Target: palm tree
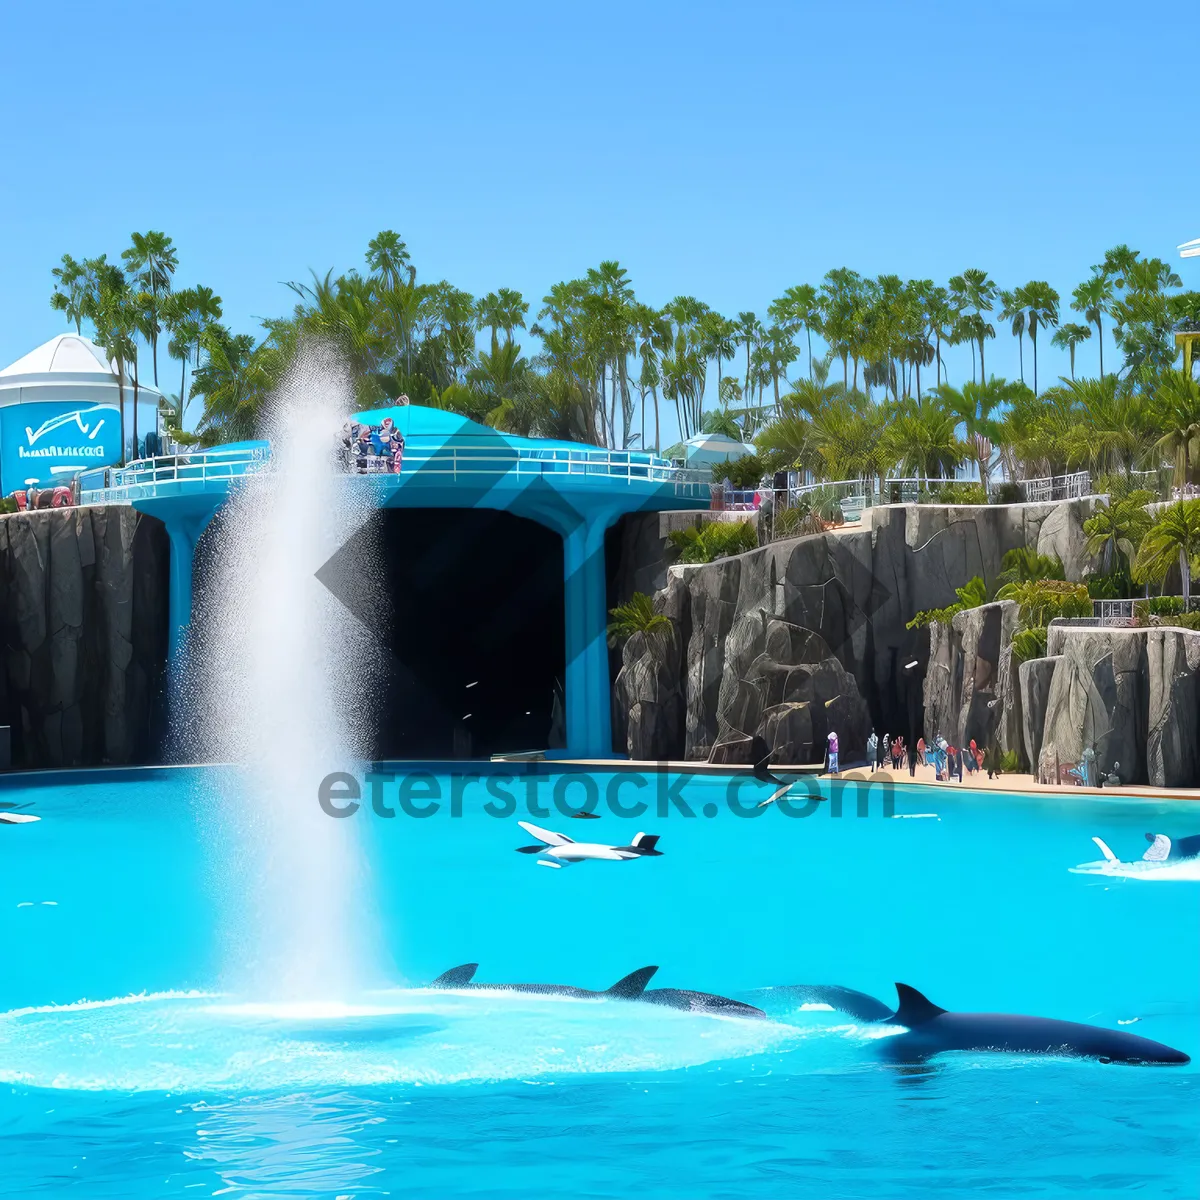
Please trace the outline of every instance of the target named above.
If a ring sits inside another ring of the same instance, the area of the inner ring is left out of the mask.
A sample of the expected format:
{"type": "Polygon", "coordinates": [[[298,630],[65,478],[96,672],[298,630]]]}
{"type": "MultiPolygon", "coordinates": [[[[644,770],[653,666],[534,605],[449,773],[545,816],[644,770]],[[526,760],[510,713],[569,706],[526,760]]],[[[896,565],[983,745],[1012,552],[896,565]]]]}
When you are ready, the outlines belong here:
{"type": "Polygon", "coordinates": [[[1091,278],[1077,286],[1072,294],[1072,310],[1082,313],[1086,321],[1096,326],[1099,352],[1100,378],[1104,379],[1103,350],[1103,335],[1102,318],[1109,310],[1113,293],[1113,287],[1111,278],[1098,269],[1091,278]]]}
{"type": "Polygon", "coordinates": [[[960,310],[972,308],[976,319],[967,327],[978,345],[980,377],[983,381],[987,379],[984,359],[984,343],[987,338],[996,336],[994,328],[986,322],[983,314],[992,311],[998,288],[983,269],[971,268],[950,279],[948,285],[950,297],[960,310]]]}
{"type": "Polygon", "coordinates": [[[99,263],[96,272],[97,289],[89,313],[94,325],[97,340],[114,366],[118,381],[120,418],[121,454],[121,466],[126,462],[124,389],[127,365],[136,360],[136,345],[128,282],[120,268],[113,264],[99,263]]]}
{"type": "Polygon", "coordinates": [[[1171,370],[1164,373],[1154,396],[1154,404],[1165,431],[1154,447],[1159,453],[1172,455],[1176,463],[1176,482],[1181,488],[1188,483],[1193,452],[1200,441],[1200,383],[1181,371],[1171,370]]]}
{"type": "Polygon", "coordinates": [[[84,263],[77,262],[70,254],[63,254],[60,266],[52,268],[52,275],[56,280],[51,298],[51,308],[65,314],[68,322],[76,324],[77,334],[81,334],[82,319],[87,313],[87,306],[89,286],[89,273],[84,263]]]}
{"type": "Polygon", "coordinates": [[[1096,510],[1093,516],[1084,522],[1083,528],[1087,539],[1087,554],[1092,555],[1103,555],[1103,573],[1109,574],[1115,557],[1126,572],[1134,560],[1141,542],[1153,522],[1145,506],[1154,499],[1153,493],[1144,489],[1136,489],[1121,497],[1113,496],[1107,506],[1096,510]]]}
{"type": "Polygon", "coordinates": [[[941,370],[943,365],[941,350],[943,340],[950,342],[953,337],[953,329],[956,313],[946,288],[934,286],[926,298],[926,311],[928,316],[930,331],[935,343],[936,384],[941,385],[941,370]]]}
{"type": "Polygon", "coordinates": [[[933,398],[927,398],[921,402],[906,400],[896,407],[895,414],[883,432],[881,450],[890,455],[901,469],[926,482],[936,474],[940,478],[948,478],[967,456],[969,447],[956,436],[957,418],[933,398]]]}
{"type": "Polygon", "coordinates": [[[999,314],[1000,321],[1009,321],[1012,334],[1018,339],[1021,383],[1024,383],[1023,360],[1023,341],[1026,324],[1026,316],[1023,289],[1000,291],[999,296],[1001,307],[999,314]]]}
{"type": "Polygon", "coordinates": [[[1133,578],[1140,583],[1164,581],[1168,570],[1177,562],[1180,570],[1185,607],[1190,598],[1190,576],[1200,552],[1200,499],[1178,501],[1162,511],[1154,524],[1145,534],[1133,565],[1133,578]]]}
{"type": "Polygon", "coordinates": [[[1046,281],[1031,281],[1016,291],[1026,310],[1026,325],[1033,349],[1034,363],[1034,395],[1038,395],[1038,370],[1037,333],[1039,326],[1056,327],[1059,319],[1059,294],[1046,281]]]}
{"type": "Polygon", "coordinates": [[[410,287],[415,281],[416,271],[405,243],[398,233],[385,229],[369,242],[366,258],[368,268],[390,289],[402,287],[403,275],[407,273],[410,287]]]}
{"type": "Polygon", "coordinates": [[[803,329],[806,334],[809,371],[810,380],[813,375],[813,363],[811,337],[814,330],[821,331],[821,315],[817,289],[808,283],[789,287],[782,297],[774,302],[768,309],[769,316],[779,325],[792,331],[803,329]]]}
{"type": "MultiPolygon", "coordinates": [[[[158,388],[157,365],[157,338],[160,331],[160,301],[171,289],[171,281],[178,264],[178,255],[171,238],[161,231],[149,231],[143,235],[135,232],[131,236],[131,246],[122,252],[122,257],[142,291],[149,291],[153,301],[145,308],[146,335],[152,350],[154,384],[158,388]]],[[[136,444],[136,403],[135,399],[135,440],[136,444]]]]}
{"type": "Polygon", "coordinates": [[[959,390],[946,383],[934,389],[933,396],[938,404],[964,426],[968,445],[980,469],[980,480],[985,489],[989,487],[994,445],[1003,439],[1003,426],[995,415],[999,409],[1013,399],[1014,387],[1001,378],[993,377],[985,383],[967,382],[959,390]]]}
{"type": "Polygon", "coordinates": [[[736,341],[746,347],[746,375],[743,390],[744,395],[748,395],[750,391],[752,353],[762,335],[762,327],[755,313],[743,311],[738,313],[735,324],[736,328],[736,341]]]}
{"type": "Polygon", "coordinates": [[[703,351],[706,357],[716,359],[718,377],[717,394],[720,401],[723,380],[721,365],[723,359],[732,359],[737,343],[738,326],[732,321],[715,312],[707,312],[700,318],[698,331],[703,351]]]}
{"type": "Polygon", "coordinates": [[[1070,358],[1070,369],[1071,379],[1075,380],[1075,352],[1078,344],[1090,338],[1092,332],[1090,326],[1081,324],[1068,322],[1060,327],[1052,337],[1052,344],[1059,348],[1068,347],[1070,358]]]}

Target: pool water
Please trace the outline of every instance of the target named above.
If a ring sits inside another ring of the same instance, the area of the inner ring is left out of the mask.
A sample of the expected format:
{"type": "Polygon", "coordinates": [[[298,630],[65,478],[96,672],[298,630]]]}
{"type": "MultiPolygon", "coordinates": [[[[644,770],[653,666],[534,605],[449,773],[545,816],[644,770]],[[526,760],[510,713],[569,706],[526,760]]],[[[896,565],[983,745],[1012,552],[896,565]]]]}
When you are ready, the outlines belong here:
{"type": "MultiPolygon", "coordinates": [[[[807,818],[771,807],[738,816],[725,778],[647,779],[644,816],[573,820],[553,810],[554,787],[574,805],[593,787],[603,802],[620,776],[521,775],[514,783],[459,780],[456,802],[420,819],[400,811],[395,783],[381,790],[390,819],[370,807],[328,822],[328,837],[354,842],[366,883],[349,908],[329,900],[363,959],[352,986],[317,997],[278,995],[260,969],[255,910],[241,885],[255,857],[229,845],[227,769],[9,778],[0,799],[43,819],[0,829],[0,1167],[6,1195],[91,1197],[514,1196],[858,1197],[992,1195],[1193,1196],[1199,1171],[1200,1070],[963,1052],[899,1067],[878,1052],[885,1028],[747,993],[797,982],[847,984],[893,1003],[898,979],[950,1010],[1027,1012],[1119,1028],[1200,1053],[1200,883],[1072,874],[1068,868],[1097,858],[1094,833],[1124,858],[1140,858],[1145,832],[1200,833],[1190,805],[1059,795],[1031,798],[907,786],[862,796],[835,783],[807,818]],[[601,990],[641,965],[659,965],[653,986],[703,989],[763,1005],[767,1021],[741,1021],[618,1001],[423,987],[462,962],[479,962],[478,982],[554,982],[601,990]],[[585,840],[627,845],[639,829],[659,834],[662,857],[548,870],[514,848],[531,843],[518,818],[585,840]],[[528,815],[530,795],[553,815],[528,815]]],[[[753,783],[735,797],[748,806],[772,790],[753,783]]],[[[442,772],[434,782],[446,799],[456,789],[442,772]]]]}

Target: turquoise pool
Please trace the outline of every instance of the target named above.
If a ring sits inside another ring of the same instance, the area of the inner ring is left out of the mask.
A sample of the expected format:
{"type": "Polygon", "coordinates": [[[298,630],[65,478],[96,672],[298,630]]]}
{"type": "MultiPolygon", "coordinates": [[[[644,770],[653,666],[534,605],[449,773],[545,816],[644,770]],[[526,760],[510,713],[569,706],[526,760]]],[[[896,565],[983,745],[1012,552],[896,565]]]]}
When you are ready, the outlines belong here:
{"type": "MultiPolygon", "coordinates": [[[[879,1055],[879,1027],[744,995],[757,987],[794,983],[842,983],[894,1002],[893,981],[911,983],[946,1008],[1034,1013],[1125,1029],[1200,1053],[1200,882],[1145,882],[1072,874],[1067,868],[1096,858],[1095,833],[1124,857],[1140,857],[1144,832],[1200,833],[1200,812],[1191,806],[1054,796],[1051,800],[979,794],[951,787],[895,789],[891,818],[877,788],[860,816],[854,789],[826,796],[810,817],[732,813],[728,779],[696,776],[675,787],[691,818],[651,778],[643,817],[575,821],[553,811],[554,775],[460,782],[456,817],[443,771],[439,812],[383,819],[369,805],[327,827],[362,859],[354,896],[332,897],[363,965],[352,994],[306,1002],[254,986],[256,913],[238,889],[253,863],[227,853],[228,824],[215,799],[237,785],[229,770],[182,770],[6,779],[1,799],[43,819],[0,829],[0,1138],[6,1194],[26,1196],[525,1196],[916,1197],[991,1194],[1192,1196],[1199,1173],[1200,1070],[963,1052],[900,1068],[879,1055]],[[621,1002],[421,989],[421,985],[461,962],[479,962],[479,981],[548,981],[601,990],[640,965],[659,965],[655,986],[701,989],[764,1004],[768,1021],[739,1021],[621,1002]],[[659,834],[662,857],[548,870],[513,849],[530,843],[519,817],[585,840],[626,844],[639,829],[659,834]],[[526,816],[529,790],[553,815],[526,816]]],[[[750,806],[771,789],[747,784],[736,798],[750,806]]],[[[562,793],[578,805],[586,787],[577,779],[562,793]]],[[[602,799],[616,776],[590,776],[602,799]]],[[[399,812],[395,782],[380,793],[399,812]]],[[[313,904],[297,880],[296,906],[313,904]]]]}

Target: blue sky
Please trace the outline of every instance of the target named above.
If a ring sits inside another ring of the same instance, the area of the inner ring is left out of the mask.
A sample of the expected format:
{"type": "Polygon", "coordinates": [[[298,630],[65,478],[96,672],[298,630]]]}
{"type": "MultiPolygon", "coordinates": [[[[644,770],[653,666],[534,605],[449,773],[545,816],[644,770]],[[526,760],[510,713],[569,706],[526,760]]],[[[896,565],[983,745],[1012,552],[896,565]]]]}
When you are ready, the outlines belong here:
{"type": "MultiPolygon", "coordinates": [[[[64,327],[49,306],[50,270],[62,253],[117,255],[133,229],[165,229],[181,251],[180,283],[207,282],[224,298],[226,322],[240,331],[291,308],[283,281],[359,265],[368,239],[382,227],[402,232],[424,279],[446,278],[476,294],[511,285],[536,304],[551,283],[617,257],[650,303],[688,292],[728,315],[765,307],[787,287],[838,266],[940,280],[969,266],[984,266],[1003,287],[1044,277],[1065,296],[1118,241],[1174,261],[1187,287],[1200,288],[1200,260],[1178,261],[1175,245],[1200,234],[1200,167],[1183,142],[1194,106],[1195,53],[1182,33],[1195,22],[1186,4],[932,4],[626,3],[584,4],[222,3],[7,5],[0,12],[0,44],[9,47],[0,97],[0,360],[7,363],[64,327]]],[[[1004,330],[987,352],[991,372],[1017,375],[1017,343],[1004,330]]],[[[1043,343],[1042,380],[1066,371],[1066,358],[1043,343]]],[[[971,371],[966,350],[950,353],[955,378],[971,371]]],[[[1095,340],[1079,350],[1080,369],[1095,371],[1095,340]]]]}

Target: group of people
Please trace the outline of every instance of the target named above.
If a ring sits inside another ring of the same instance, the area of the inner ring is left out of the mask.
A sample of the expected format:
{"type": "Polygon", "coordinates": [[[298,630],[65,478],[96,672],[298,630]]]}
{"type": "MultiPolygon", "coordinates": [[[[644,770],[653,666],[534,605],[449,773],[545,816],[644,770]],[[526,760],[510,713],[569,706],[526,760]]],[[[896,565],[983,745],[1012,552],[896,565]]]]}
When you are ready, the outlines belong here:
{"type": "Polygon", "coordinates": [[[379,473],[393,473],[398,475],[401,471],[405,440],[391,417],[385,417],[379,425],[371,425],[346,421],[342,428],[341,444],[350,469],[358,474],[379,473]]]}
{"type": "Polygon", "coordinates": [[[932,745],[927,746],[923,736],[919,737],[914,748],[906,747],[903,736],[892,737],[886,733],[880,738],[873,729],[867,741],[868,757],[877,770],[889,764],[898,773],[907,761],[910,776],[915,776],[917,766],[927,764],[933,766],[937,782],[956,778],[961,782],[965,774],[986,770],[991,779],[999,768],[994,746],[985,750],[978,747],[975,739],[971,739],[968,747],[960,748],[950,744],[939,732],[935,737],[932,745]]]}

